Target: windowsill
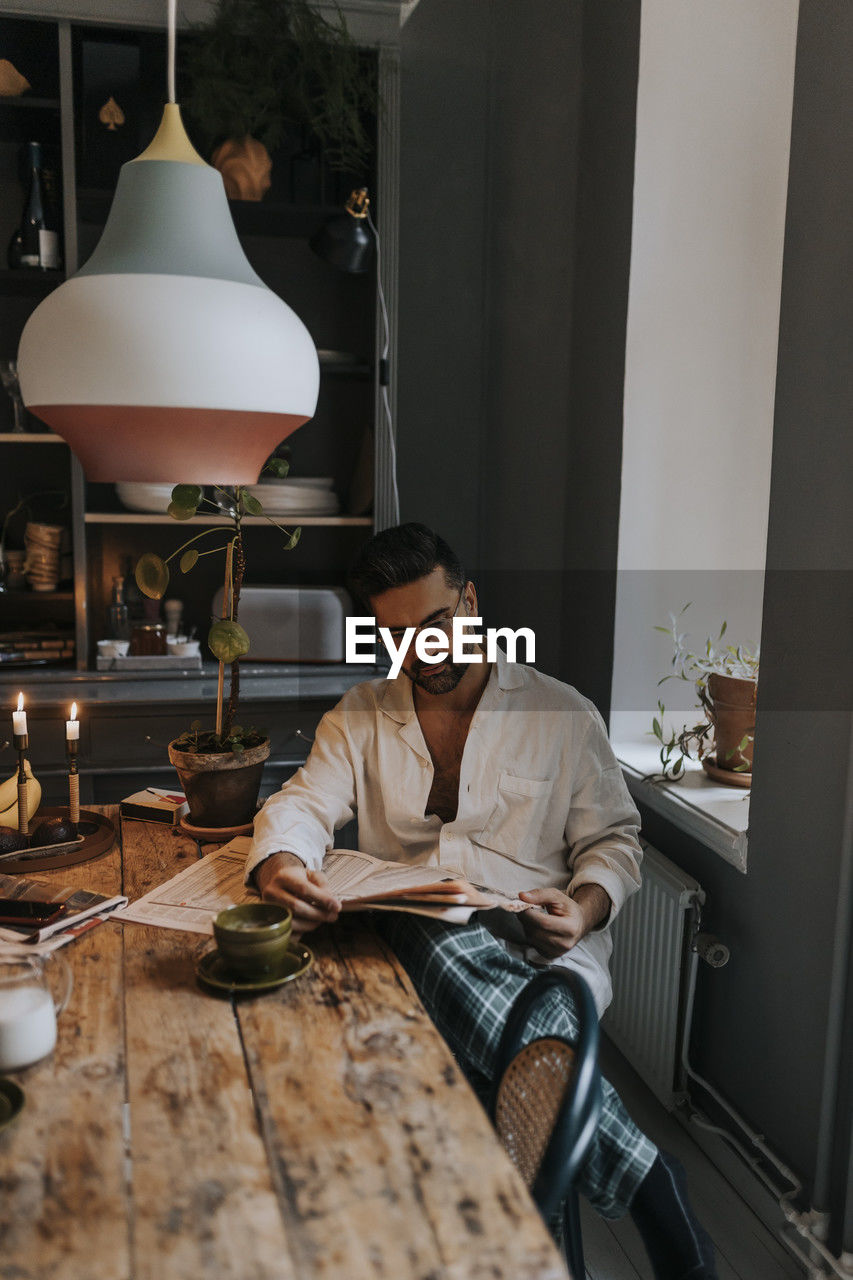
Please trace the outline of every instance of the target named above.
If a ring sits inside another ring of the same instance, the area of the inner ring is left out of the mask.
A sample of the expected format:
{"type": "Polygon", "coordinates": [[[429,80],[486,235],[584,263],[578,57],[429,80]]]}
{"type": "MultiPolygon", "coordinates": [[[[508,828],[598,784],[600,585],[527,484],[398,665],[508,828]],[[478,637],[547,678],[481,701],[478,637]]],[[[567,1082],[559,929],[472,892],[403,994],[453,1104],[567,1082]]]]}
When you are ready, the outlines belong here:
{"type": "Polygon", "coordinates": [[[685,776],[677,781],[654,782],[644,779],[660,770],[659,746],[650,735],[645,738],[613,740],[612,744],[630,792],[636,802],[642,803],[697,839],[743,873],[747,872],[747,849],[750,790],[718,784],[707,777],[699,763],[685,759],[685,776]]]}

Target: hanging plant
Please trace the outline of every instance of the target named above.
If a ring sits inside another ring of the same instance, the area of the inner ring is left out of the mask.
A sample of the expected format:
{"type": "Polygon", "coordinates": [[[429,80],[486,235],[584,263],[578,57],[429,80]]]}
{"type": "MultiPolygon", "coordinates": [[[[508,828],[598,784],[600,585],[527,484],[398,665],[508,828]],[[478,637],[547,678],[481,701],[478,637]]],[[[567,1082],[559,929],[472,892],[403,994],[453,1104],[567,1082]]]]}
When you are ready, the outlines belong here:
{"type": "Polygon", "coordinates": [[[212,23],[199,29],[188,51],[186,71],[189,82],[188,109],[209,149],[227,139],[254,138],[272,152],[292,133],[303,131],[321,148],[330,167],[358,173],[371,159],[372,141],[364,122],[378,109],[374,72],[350,36],[342,13],[334,22],[314,10],[305,0],[218,0],[212,23]]]}

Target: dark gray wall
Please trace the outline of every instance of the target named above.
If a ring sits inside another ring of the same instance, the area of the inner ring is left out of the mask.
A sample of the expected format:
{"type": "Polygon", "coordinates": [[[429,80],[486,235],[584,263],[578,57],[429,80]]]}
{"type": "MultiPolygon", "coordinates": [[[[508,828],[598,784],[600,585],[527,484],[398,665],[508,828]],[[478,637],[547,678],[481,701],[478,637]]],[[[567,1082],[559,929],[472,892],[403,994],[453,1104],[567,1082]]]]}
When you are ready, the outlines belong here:
{"type": "Polygon", "coordinates": [[[804,1063],[785,1075],[783,1088],[769,1092],[754,1079],[750,1107],[770,1133],[792,1126],[796,1157],[810,1174],[814,1164],[830,999],[830,982],[844,857],[843,839],[850,755],[853,702],[853,365],[853,244],[850,221],[853,204],[853,7],[845,0],[801,0],[782,298],[761,669],[755,749],[760,758],[751,803],[750,874],[756,894],[765,888],[767,908],[755,918],[756,983],[776,993],[774,1011],[757,995],[743,1013],[751,1022],[755,1042],[782,1047],[782,1041],[809,1047],[804,1063]],[[779,953],[784,955],[785,984],[779,984],[779,953]]]}
{"type": "Polygon", "coordinates": [[[569,413],[570,423],[565,494],[563,614],[561,632],[560,676],[583,690],[608,719],[612,678],[621,475],[626,334],[630,261],[641,0],[599,0],[584,6],[581,109],[569,413]]]}
{"type": "MultiPolygon", "coordinates": [[[[521,10],[509,0],[424,0],[404,31],[403,212],[399,420],[403,517],[425,519],[448,531],[482,579],[488,621],[535,622],[545,640],[539,664],[589,692],[606,711],[612,656],[612,577],[616,551],[639,13],[638,3],[533,4],[521,10]],[[414,177],[429,187],[426,211],[414,177]]],[[[853,145],[849,108],[853,74],[853,8],[847,0],[803,0],[797,59],[756,752],[759,762],[751,802],[749,874],[745,877],[654,814],[644,814],[646,836],[702,883],[708,894],[707,926],[732,946],[732,962],[722,971],[699,973],[693,1061],[826,1200],[829,1182],[817,1166],[849,1162],[850,1114],[832,1115],[827,1041],[833,1014],[830,995],[843,871],[842,832],[848,788],[853,677],[853,432],[849,210],[853,205],[853,145]],[[830,1131],[847,1133],[843,1150],[830,1131]]]]}
{"type": "Polygon", "coordinates": [[[398,429],[402,518],[431,522],[455,542],[479,584],[484,614],[491,625],[533,626],[537,636],[537,665],[578,685],[607,711],[619,493],[622,377],[628,273],[639,0],[533,0],[521,10],[515,0],[424,0],[404,28],[402,63],[401,241],[398,429]]]}
{"type": "Polygon", "coordinates": [[[483,402],[487,335],[483,320],[487,305],[484,235],[487,168],[490,70],[489,5],[481,0],[460,5],[456,0],[428,0],[416,10],[403,31],[401,69],[401,143],[398,380],[398,449],[401,518],[434,524],[474,571],[478,564],[481,524],[480,489],[484,426],[483,402]]]}
{"type": "Polygon", "coordinates": [[[698,991],[694,1055],[696,1062],[810,1184],[815,1179],[817,1200],[826,1208],[830,1181],[821,1165],[834,1158],[837,1174],[849,1155],[850,1115],[834,1115],[828,1091],[836,1063],[827,1061],[827,1040],[844,991],[832,986],[837,941],[842,948],[849,923],[849,828],[845,842],[845,815],[850,803],[851,715],[853,708],[853,377],[853,308],[850,210],[853,205],[853,135],[849,105],[853,91],[853,9],[847,0],[802,0],[798,36],[775,413],[761,663],[755,747],[756,769],[750,804],[749,871],[745,879],[674,829],[647,814],[643,822],[648,837],[701,881],[709,896],[708,924],[732,947],[732,960],[723,971],[702,974],[698,991]],[[830,1149],[846,1126],[846,1155],[830,1149]]]}

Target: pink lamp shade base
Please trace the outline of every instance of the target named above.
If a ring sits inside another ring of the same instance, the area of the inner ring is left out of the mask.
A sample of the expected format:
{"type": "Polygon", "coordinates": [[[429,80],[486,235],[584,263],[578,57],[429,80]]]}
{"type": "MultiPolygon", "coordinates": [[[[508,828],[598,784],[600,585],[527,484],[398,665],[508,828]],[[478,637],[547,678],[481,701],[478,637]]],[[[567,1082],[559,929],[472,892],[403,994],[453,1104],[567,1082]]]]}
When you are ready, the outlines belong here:
{"type": "Polygon", "coordinates": [[[176,483],[188,481],[199,484],[255,484],[266,460],[283,440],[309,419],[309,415],[233,410],[140,406],[76,405],[31,405],[30,410],[65,439],[78,458],[89,481],[176,483]]]}

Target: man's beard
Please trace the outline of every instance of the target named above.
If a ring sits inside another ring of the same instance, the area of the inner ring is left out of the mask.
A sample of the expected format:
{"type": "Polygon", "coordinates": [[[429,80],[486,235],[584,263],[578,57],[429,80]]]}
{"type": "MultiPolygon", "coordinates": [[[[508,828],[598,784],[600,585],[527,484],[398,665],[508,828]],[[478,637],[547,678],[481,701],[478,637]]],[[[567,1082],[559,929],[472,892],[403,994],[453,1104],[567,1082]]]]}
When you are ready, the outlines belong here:
{"type": "Polygon", "coordinates": [[[448,660],[446,666],[440,673],[430,674],[431,670],[436,664],[418,663],[414,671],[404,668],[405,673],[413,683],[430,695],[436,696],[453,691],[459,684],[467,669],[467,664],[461,663],[453,663],[448,660]]]}

